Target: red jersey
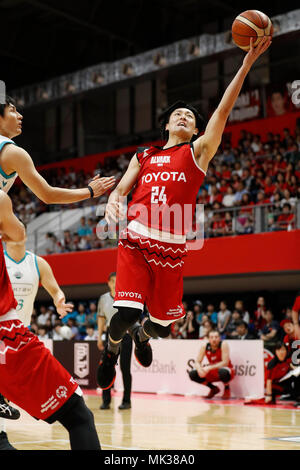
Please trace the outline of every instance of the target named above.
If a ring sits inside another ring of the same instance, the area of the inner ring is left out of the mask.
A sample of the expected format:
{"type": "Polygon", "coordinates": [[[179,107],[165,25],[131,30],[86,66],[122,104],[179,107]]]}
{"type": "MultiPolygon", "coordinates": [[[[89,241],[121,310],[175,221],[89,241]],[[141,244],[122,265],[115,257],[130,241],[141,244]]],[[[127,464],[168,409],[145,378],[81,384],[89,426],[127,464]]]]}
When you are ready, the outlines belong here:
{"type": "Polygon", "coordinates": [[[199,168],[196,162],[192,143],[183,143],[165,149],[155,146],[147,148],[139,148],[136,154],[141,167],[136,184],[132,193],[132,200],[128,207],[128,220],[137,222],[149,228],[182,236],[190,230],[195,210],[197,194],[205,176],[205,172],[199,168]]]}
{"type": "Polygon", "coordinates": [[[0,300],[0,317],[5,314],[12,309],[17,307],[17,302],[14,296],[13,290],[11,284],[7,271],[6,266],[3,249],[2,243],[0,241],[0,293],[1,291],[0,300]]]}
{"type": "MultiPolygon", "coordinates": [[[[217,363],[222,361],[222,352],[221,345],[222,347],[222,342],[221,340],[217,349],[213,351],[211,346],[210,343],[207,343],[206,348],[206,356],[208,360],[209,364],[217,364],[217,363]]],[[[233,368],[233,366],[230,360],[227,367],[232,368],[233,368]]]]}
{"type": "Polygon", "coordinates": [[[275,382],[279,382],[279,380],[287,374],[290,370],[291,358],[286,358],[283,362],[279,361],[277,357],[275,356],[269,363],[267,367],[267,379],[271,380],[275,382]]]}

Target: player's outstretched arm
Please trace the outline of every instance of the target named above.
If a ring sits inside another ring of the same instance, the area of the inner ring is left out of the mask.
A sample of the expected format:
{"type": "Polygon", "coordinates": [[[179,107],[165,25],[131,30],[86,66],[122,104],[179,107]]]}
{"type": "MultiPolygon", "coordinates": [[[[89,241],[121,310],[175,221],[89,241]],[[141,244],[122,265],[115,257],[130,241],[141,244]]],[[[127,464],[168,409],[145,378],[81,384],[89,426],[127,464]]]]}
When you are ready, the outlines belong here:
{"type": "Polygon", "coordinates": [[[47,261],[42,258],[37,256],[37,262],[40,274],[40,280],[43,287],[45,288],[52,298],[55,306],[60,318],[63,318],[67,313],[72,311],[74,306],[70,303],[66,303],[65,295],[59,286],[57,282],[53,273],[52,269],[47,261]]]}
{"type": "Polygon", "coordinates": [[[136,153],[132,158],[126,171],[116,188],[112,192],[109,197],[106,209],[105,217],[108,222],[112,221],[117,222],[119,218],[123,218],[125,214],[123,212],[123,207],[122,198],[128,195],[135,183],[137,179],[140,169],[140,165],[137,158],[136,153]]]}
{"type": "Polygon", "coordinates": [[[11,200],[7,194],[0,190],[0,230],[1,236],[3,241],[22,242],[24,241],[26,234],[25,227],[18,219],[13,212],[12,204],[11,200]]]}
{"type": "Polygon", "coordinates": [[[265,36],[255,48],[251,37],[250,49],[243,61],[242,65],[233,79],[227,88],[217,108],[210,119],[203,135],[194,141],[194,150],[196,159],[199,166],[206,172],[209,163],[215,154],[220,144],[226,123],[230,113],[238,97],[246,77],[255,61],[267,50],[271,43],[271,39],[265,36]]]}
{"type": "MultiPolygon", "coordinates": [[[[35,195],[46,204],[64,204],[78,202],[87,199],[91,197],[91,193],[88,187],[77,189],[67,189],[50,186],[44,178],[39,173],[35,167],[29,154],[22,148],[11,145],[7,145],[3,150],[2,158],[5,163],[6,161],[11,171],[8,173],[17,172],[19,176],[25,185],[28,186],[35,195]]],[[[96,177],[88,184],[93,189],[94,197],[98,197],[104,193],[115,184],[115,177],[104,178],[96,177]]]]}

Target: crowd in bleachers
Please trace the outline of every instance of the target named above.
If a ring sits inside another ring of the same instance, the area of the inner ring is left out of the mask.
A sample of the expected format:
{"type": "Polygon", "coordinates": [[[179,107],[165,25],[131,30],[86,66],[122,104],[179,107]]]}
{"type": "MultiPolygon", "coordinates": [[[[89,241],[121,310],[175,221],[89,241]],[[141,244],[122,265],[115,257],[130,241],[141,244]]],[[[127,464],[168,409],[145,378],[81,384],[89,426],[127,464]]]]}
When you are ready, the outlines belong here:
{"type": "MultiPolygon", "coordinates": [[[[224,142],[210,164],[204,183],[199,191],[197,202],[205,204],[205,237],[212,237],[252,233],[254,229],[254,216],[253,209],[258,205],[268,204],[266,214],[266,231],[287,230],[295,228],[295,206],[300,197],[300,128],[296,128],[294,133],[285,128],[282,135],[269,133],[266,140],[262,141],[261,136],[242,130],[238,146],[233,149],[229,143],[224,142]]],[[[115,176],[118,182],[129,163],[130,155],[122,155],[117,158],[106,158],[104,164],[97,167],[92,174],[82,171],[76,172],[72,167],[68,173],[63,169],[54,169],[41,172],[51,185],[69,188],[78,188],[85,187],[94,175],[101,171],[101,176],[115,176]]],[[[116,245],[116,240],[100,241],[95,233],[99,217],[92,217],[85,221],[88,226],[88,233],[83,233],[79,225],[71,232],[47,234],[47,253],[95,249],[116,245]]],[[[54,209],[58,211],[58,206],[48,206],[39,201],[26,187],[14,185],[10,193],[18,216],[27,223],[43,212],[54,209]]],[[[90,199],[76,204],[60,206],[62,209],[78,207],[94,204],[106,204],[108,195],[106,194],[96,201],[90,199]]]]}
{"type": "MultiPolygon", "coordinates": [[[[218,305],[211,303],[204,304],[200,299],[189,302],[184,300],[186,315],[183,319],[172,324],[170,338],[177,339],[205,339],[211,329],[217,329],[220,333],[222,339],[263,339],[265,348],[273,351],[276,343],[283,340],[286,336],[293,337],[293,324],[291,318],[292,310],[289,306],[281,312],[279,318],[274,318],[273,312],[266,304],[265,297],[258,297],[256,308],[252,311],[248,311],[244,304],[243,300],[238,299],[228,305],[226,300],[222,300],[218,305]]],[[[97,300],[92,300],[88,302],[80,302],[76,303],[72,312],[60,320],[53,306],[47,307],[43,305],[33,312],[30,328],[42,339],[49,339],[60,340],[64,339],[85,340],[97,340],[97,300]]]]}

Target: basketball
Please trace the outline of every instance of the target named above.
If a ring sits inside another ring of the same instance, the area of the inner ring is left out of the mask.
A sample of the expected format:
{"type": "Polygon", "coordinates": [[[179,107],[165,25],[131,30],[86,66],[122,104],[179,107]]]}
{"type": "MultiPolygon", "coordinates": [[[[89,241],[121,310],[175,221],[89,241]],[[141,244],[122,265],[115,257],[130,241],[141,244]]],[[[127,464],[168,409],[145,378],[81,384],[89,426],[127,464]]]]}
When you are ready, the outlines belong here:
{"type": "Polygon", "coordinates": [[[255,48],[257,46],[264,36],[272,36],[273,32],[273,28],[272,23],[269,17],[265,14],[257,10],[246,10],[238,15],[235,19],[232,25],[232,38],[235,44],[242,49],[249,52],[250,46],[250,39],[253,38],[253,44],[255,48]]]}

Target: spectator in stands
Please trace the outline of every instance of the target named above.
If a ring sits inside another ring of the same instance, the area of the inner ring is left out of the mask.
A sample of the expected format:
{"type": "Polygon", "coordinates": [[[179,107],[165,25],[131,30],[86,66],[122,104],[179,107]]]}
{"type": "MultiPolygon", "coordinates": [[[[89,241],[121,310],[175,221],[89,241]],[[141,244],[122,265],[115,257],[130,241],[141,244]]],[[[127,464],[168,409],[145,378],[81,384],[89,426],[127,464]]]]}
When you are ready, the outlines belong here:
{"type": "Polygon", "coordinates": [[[49,335],[48,335],[46,326],[44,325],[38,325],[38,339],[43,342],[48,339],[49,339],[49,335]]]}
{"type": "Polygon", "coordinates": [[[82,330],[85,331],[86,317],[86,311],[85,306],[81,301],[78,305],[78,312],[75,318],[76,323],[81,333],[82,330]]]}
{"type": "Polygon", "coordinates": [[[83,215],[80,220],[80,225],[77,231],[77,232],[80,237],[84,236],[89,235],[92,233],[92,229],[91,228],[86,222],[86,219],[83,215]]]}
{"type": "Polygon", "coordinates": [[[287,373],[291,371],[294,367],[291,361],[291,357],[288,356],[288,351],[284,343],[278,341],[275,346],[275,357],[268,363],[267,372],[265,402],[275,404],[277,395],[289,395],[292,400],[299,401],[300,399],[300,377],[292,376],[284,381],[280,381],[287,373]]]}
{"type": "Polygon", "coordinates": [[[283,200],[282,198],[280,202],[282,209],[286,203],[293,207],[295,206],[297,202],[297,198],[295,197],[291,197],[291,194],[289,190],[287,189],[286,188],[283,192],[283,200]]]}
{"type": "Polygon", "coordinates": [[[87,333],[86,336],[84,338],[85,341],[97,341],[98,339],[98,334],[96,330],[95,330],[93,326],[89,325],[88,327],[87,325],[86,332],[87,333]]]}
{"type": "Polygon", "coordinates": [[[292,212],[292,208],[290,204],[285,202],[282,209],[282,213],[278,216],[276,223],[277,230],[288,230],[294,228],[294,221],[295,217],[293,213],[292,212]]]}
{"type": "Polygon", "coordinates": [[[220,309],[218,313],[218,322],[217,327],[220,334],[225,336],[225,332],[231,316],[231,311],[227,309],[227,304],[225,300],[224,300],[220,302],[220,306],[219,307],[220,309]]]}
{"type": "Polygon", "coordinates": [[[210,303],[207,306],[206,311],[206,315],[207,315],[209,320],[210,320],[216,325],[217,325],[218,319],[218,314],[216,310],[215,309],[214,304],[210,303]]]}
{"type": "Polygon", "coordinates": [[[241,315],[239,311],[235,309],[232,313],[229,321],[227,325],[225,333],[226,335],[226,339],[234,339],[235,336],[237,336],[237,332],[236,331],[237,325],[241,320],[241,315]]]}
{"type": "Polygon", "coordinates": [[[248,311],[246,310],[244,306],[244,302],[241,300],[236,300],[235,305],[235,310],[239,312],[240,315],[242,320],[246,322],[248,324],[250,320],[250,316],[248,311]]]}
{"type": "Polygon", "coordinates": [[[57,252],[58,251],[57,246],[57,239],[55,235],[53,233],[49,232],[47,233],[46,234],[46,242],[45,253],[48,254],[52,254],[57,252]]]}
{"type": "Polygon", "coordinates": [[[186,338],[189,339],[198,339],[199,335],[199,325],[196,320],[194,312],[191,310],[190,310],[187,312],[186,319],[187,322],[185,330],[186,332],[186,338]]]}
{"type": "Polygon", "coordinates": [[[237,190],[235,194],[234,200],[234,204],[236,205],[240,205],[240,202],[241,204],[243,194],[247,193],[247,190],[245,189],[245,185],[243,181],[239,181],[237,185],[237,190]]]}
{"type": "Polygon", "coordinates": [[[72,251],[72,238],[70,230],[64,230],[64,235],[61,241],[62,252],[68,252],[72,251]]]}
{"type": "Polygon", "coordinates": [[[73,318],[68,318],[67,322],[67,326],[71,329],[72,333],[72,335],[70,339],[75,340],[80,340],[81,338],[80,336],[78,327],[76,325],[76,320],[73,318]]]}
{"type": "Polygon", "coordinates": [[[199,338],[201,339],[208,340],[209,333],[214,330],[215,330],[215,325],[210,319],[206,319],[203,323],[199,330],[199,338]]]}
{"type": "Polygon", "coordinates": [[[89,312],[86,317],[86,325],[90,325],[94,327],[95,329],[97,326],[97,303],[93,301],[89,303],[89,312]]]}
{"type": "Polygon", "coordinates": [[[43,304],[40,308],[40,314],[38,316],[38,324],[41,325],[46,325],[47,321],[50,317],[50,312],[43,304]]]}
{"type": "Polygon", "coordinates": [[[279,333],[280,327],[278,323],[274,318],[272,311],[269,309],[265,312],[264,317],[266,322],[265,326],[259,331],[260,337],[264,342],[264,347],[272,352],[273,352],[275,345],[279,338],[279,333]]]}
{"type": "Polygon", "coordinates": [[[235,196],[234,191],[232,187],[233,186],[228,186],[226,192],[225,196],[223,197],[222,202],[223,206],[228,207],[232,207],[234,204],[235,200],[235,196]]]}
{"type": "Polygon", "coordinates": [[[203,304],[201,300],[198,299],[194,301],[193,306],[193,311],[195,319],[199,326],[201,324],[203,315],[203,304]]]}
{"type": "Polygon", "coordinates": [[[62,326],[62,322],[59,320],[58,319],[55,323],[53,330],[52,337],[53,340],[56,341],[60,341],[64,339],[60,332],[62,326]]]}
{"type": "Polygon", "coordinates": [[[256,339],[258,337],[253,333],[251,333],[248,329],[248,325],[245,321],[241,320],[239,320],[236,324],[236,331],[235,329],[236,334],[231,336],[231,339],[246,340],[256,339]]]}

